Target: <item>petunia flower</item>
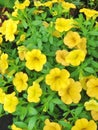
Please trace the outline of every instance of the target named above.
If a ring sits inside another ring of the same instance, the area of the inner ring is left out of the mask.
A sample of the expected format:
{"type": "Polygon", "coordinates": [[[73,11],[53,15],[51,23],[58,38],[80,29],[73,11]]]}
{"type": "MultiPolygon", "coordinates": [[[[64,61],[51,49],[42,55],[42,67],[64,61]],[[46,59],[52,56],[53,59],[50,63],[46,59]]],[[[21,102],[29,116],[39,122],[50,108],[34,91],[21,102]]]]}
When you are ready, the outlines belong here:
{"type": "Polygon", "coordinates": [[[33,85],[29,87],[27,91],[28,95],[27,99],[29,102],[33,102],[36,103],[40,101],[40,97],[42,94],[42,89],[41,89],[39,84],[37,82],[33,82],[33,85]]]}
{"type": "Polygon", "coordinates": [[[72,48],[79,44],[81,40],[80,35],[79,36],[78,32],[69,31],[64,38],[64,44],[68,46],[70,48],[72,48]]]}
{"type": "Polygon", "coordinates": [[[89,121],[85,118],[80,118],[82,119],[78,119],[75,123],[75,125],[70,129],[73,130],[97,130],[97,126],[95,122],[92,120],[89,121]]]}
{"type": "Polygon", "coordinates": [[[61,127],[58,123],[54,122],[50,122],[49,119],[46,119],[45,121],[45,125],[43,129],[44,130],[61,130],[61,127]]]}
{"type": "Polygon", "coordinates": [[[0,28],[0,33],[1,31],[2,35],[6,35],[5,36],[6,41],[11,41],[12,42],[15,38],[15,34],[17,30],[17,25],[19,21],[15,21],[11,19],[7,19],[9,20],[5,20],[0,28]]]}
{"type": "Polygon", "coordinates": [[[84,103],[85,109],[87,110],[91,110],[98,111],[98,102],[96,100],[92,99],[91,100],[84,103]]]}
{"type": "Polygon", "coordinates": [[[55,24],[55,29],[60,32],[68,31],[72,28],[74,27],[74,20],[72,19],[58,18],[57,17],[55,24]]]}
{"type": "Polygon", "coordinates": [[[4,110],[10,113],[11,113],[15,112],[17,104],[18,104],[18,99],[15,95],[15,92],[14,92],[10,94],[6,94],[4,100],[4,110]]]}
{"type": "Polygon", "coordinates": [[[68,79],[70,75],[70,73],[65,69],[60,70],[59,68],[54,68],[52,69],[51,69],[49,74],[46,75],[46,80],[45,80],[47,85],[50,85],[50,88],[55,91],[58,91],[62,88],[66,88],[67,86],[68,84],[69,86],[69,79],[68,79]]]}
{"type": "Polygon", "coordinates": [[[87,19],[89,19],[93,17],[93,18],[97,16],[96,15],[98,16],[98,11],[94,10],[95,9],[82,8],[82,10],[81,8],[79,12],[84,13],[87,19]]]}
{"type": "Polygon", "coordinates": [[[27,83],[28,79],[28,77],[26,73],[21,72],[17,72],[15,75],[15,77],[13,79],[13,85],[17,88],[15,89],[19,92],[23,92],[22,91],[27,89],[28,85],[27,83]]]}
{"type": "Polygon", "coordinates": [[[8,67],[8,54],[4,53],[2,53],[0,57],[0,72],[1,74],[5,74],[8,67]]]}
{"type": "Polygon", "coordinates": [[[31,70],[40,71],[43,69],[43,66],[46,62],[46,56],[44,54],[43,55],[39,49],[32,49],[34,50],[30,51],[27,52],[25,57],[26,61],[26,67],[31,70]]]}
{"type": "Polygon", "coordinates": [[[89,97],[93,97],[97,99],[98,99],[98,78],[94,78],[90,79],[87,83],[87,91],[86,92],[89,97]]]}
{"type": "Polygon", "coordinates": [[[85,52],[79,49],[75,50],[70,51],[66,57],[66,62],[74,66],[77,66],[81,64],[81,61],[82,63],[85,59],[85,52]]]}
{"type": "Polygon", "coordinates": [[[80,93],[82,89],[82,87],[80,83],[81,82],[76,81],[76,82],[72,79],[70,77],[69,81],[70,79],[70,83],[66,88],[62,89],[59,90],[58,93],[61,97],[61,100],[66,104],[71,104],[73,102],[74,103],[78,103],[79,102],[81,98],[81,94],[80,93]]]}
{"type": "Polygon", "coordinates": [[[23,10],[24,9],[30,5],[30,1],[29,0],[25,0],[23,1],[25,2],[21,3],[17,0],[15,2],[15,6],[14,7],[15,9],[19,9],[23,10]]]}
{"type": "Polygon", "coordinates": [[[74,9],[77,7],[72,3],[69,3],[69,2],[62,1],[62,6],[65,10],[67,13],[71,8],[74,9]]]}
{"type": "Polygon", "coordinates": [[[57,50],[56,53],[56,61],[61,64],[65,66],[66,66],[70,65],[66,62],[66,57],[68,53],[68,51],[66,50],[57,50]]]}

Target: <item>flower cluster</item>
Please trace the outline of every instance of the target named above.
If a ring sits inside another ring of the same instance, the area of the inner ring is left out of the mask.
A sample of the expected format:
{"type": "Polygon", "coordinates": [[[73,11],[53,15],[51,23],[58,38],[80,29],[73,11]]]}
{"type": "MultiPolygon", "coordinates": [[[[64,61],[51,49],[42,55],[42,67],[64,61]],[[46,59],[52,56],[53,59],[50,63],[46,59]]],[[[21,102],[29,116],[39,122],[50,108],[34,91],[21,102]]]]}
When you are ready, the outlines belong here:
{"type": "Polygon", "coordinates": [[[67,2],[64,0],[47,0],[49,1],[41,0],[42,1],[36,0],[32,1],[28,0],[24,0],[23,2],[19,2],[19,0],[16,0],[13,7],[10,12],[5,13],[7,19],[3,21],[0,27],[0,116],[6,115],[10,113],[12,116],[12,123],[8,127],[13,130],[56,130],[97,130],[98,118],[98,54],[97,49],[98,51],[98,23],[97,21],[98,11],[84,7],[86,8],[78,8],[78,15],[73,14],[75,10],[77,13],[77,5],[67,2]]]}

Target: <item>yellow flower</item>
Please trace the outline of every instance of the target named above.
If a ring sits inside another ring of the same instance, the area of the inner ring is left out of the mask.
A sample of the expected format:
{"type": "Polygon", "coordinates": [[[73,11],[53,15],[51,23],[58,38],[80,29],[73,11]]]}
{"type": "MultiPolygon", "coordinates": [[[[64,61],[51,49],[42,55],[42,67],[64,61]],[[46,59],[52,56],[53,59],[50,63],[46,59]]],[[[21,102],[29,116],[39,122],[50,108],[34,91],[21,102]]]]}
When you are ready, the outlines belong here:
{"type": "Polygon", "coordinates": [[[6,71],[8,67],[8,54],[2,53],[0,57],[0,72],[1,74],[5,74],[6,71]]]}
{"type": "Polygon", "coordinates": [[[85,55],[87,53],[86,46],[87,41],[85,37],[83,37],[83,39],[82,37],[79,43],[80,44],[77,44],[76,48],[80,49],[85,52],[85,55]]]}
{"type": "Polygon", "coordinates": [[[23,10],[24,9],[30,5],[30,1],[28,0],[26,0],[22,3],[21,3],[17,0],[16,0],[14,8],[23,10]]]}
{"type": "Polygon", "coordinates": [[[2,35],[0,35],[0,45],[1,45],[3,40],[2,35]]]}
{"type": "Polygon", "coordinates": [[[85,105],[85,109],[89,111],[90,110],[98,111],[98,102],[96,100],[92,99],[89,101],[85,102],[84,107],[85,105]]]}
{"type": "Polygon", "coordinates": [[[36,15],[36,14],[40,14],[44,12],[43,10],[36,10],[38,9],[34,10],[33,14],[36,15]]]}
{"type": "Polygon", "coordinates": [[[34,0],[34,6],[39,7],[43,5],[40,1],[38,1],[34,0]]]}
{"type": "Polygon", "coordinates": [[[14,79],[13,80],[13,85],[17,88],[15,89],[19,92],[23,92],[22,91],[27,89],[28,86],[27,81],[28,81],[28,77],[26,73],[21,72],[17,72],[15,75],[14,79]]]}
{"type": "Polygon", "coordinates": [[[70,75],[70,73],[65,69],[60,70],[59,68],[55,68],[51,69],[49,74],[46,75],[46,84],[51,86],[50,87],[50,88],[55,91],[58,91],[62,88],[68,87],[66,86],[69,85],[69,80],[68,79],[70,75]]]}
{"type": "Polygon", "coordinates": [[[59,90],[58,94],[61,96],[61,100],[66,104],[71,104],[73,102],[74,103],[78,103],[80,101],[81,97],[80,93],[82,89],[82,87],[80,83],[81,82],[76,81],[76,83],[73,79],[69,79],[70,81],[70,83],[66,88],[59,90]]]}
{"type": "Polygon", "coordinates": [[[15,43],[19,44],[20,42],[25,40],[26,36],[27,35],[23,34],[19,37],[21,38],[15,43]]]}
{"type": "Polygon", "coordinates": [[[87,19],[91,19],[89,18],[94,17],[97,15],[98,17],[98,11],[91,9],[86,8],[82,8],[81,10],[80,8],[80,12],[83,12],[86,16],[87,19]]]}
{"type": "Polygon", "coordinates": [[[61,37],[60,32],[56,30],[55,30],[52,35],[58,38],[61,37]]]}
{"type": "Polygon", "coordinates": [[[79,49],[75,50],[70,51],[66,57],[66,62],[74,66],[77,66],[81,64],[81,62],[83,62],[85,58],[85,54],[84,51],[83,51],[79,49]]]}
{"type": "Polygon", "coordinates": [[[68,66],[70,64],[66,63],[66,57],[68,53],[68,51],[64,50],[57,50],[56,53],[56,60],[57,62],[63,64],[61,65],[68,66]]]}
{"type": "Polygon", "coordinates": [[[60,32],[67,31],[74,27],[74,26],[73,23],[74,25],[74,20],[72,19],[58,18],[57,17],[55,24],[55,29],[60,32]]]}
{"type": "Polygon", "coordinates": [[[4,110],[10,113],[11,113],[15,112],[17,104],[18,104],[18,99],[15,95],[15,92],[14,92],[10,94],[6,94],[4,100],[4,110]]]}
{"type": "Polygon", "coordinates": [[[80,118],[82,119],[78,119],[75,123],[75,125],[70,129],[73,130],[97,130],[97,126],[95,122],[92,120],[89,121],[85,118],[80,118]]]}
{"type": "Polygon", "coordinates": [[[93,111],[92,109],[91,114],[92,118],[96,121],[98,121],[98,111],[93,111]]]}
{"type": "Polygon", "coordinates": [[[64,11],[69,11],[70,9],[71,8],[75,9],[77,7],[72,3],[71,3],[63,1],[62,3],[62,7],[66,10],[64,11]]]}
{"type": "Polygon", "coordinates": [[[16,49],[18,49],[18,54],[21,61],[23,61],[25,58],[25,56],[28,50],[27,49],[25,46],[20,46],[16,49]]]}
{"type": "Polygon", "coordinates": [[[87,83],[87,94],[89,97],[93,97],[97,99],[98,99],[98,78],[94,78],[90,79],[87,83]]]}
{"type": "Polygon", "coordinates": [[[29,102],[33,102],[36,103],[40,101],[40,97],[42,94],[42,89],[41,89],[39,84],[37,82],[33,82],[33,85],[29,87],[27,91],[28,95],[27,99],[29,102]]]}
{"type": "Polygon", "coordinates": [[[80,35],[79,36],[78,32],[69,31],[64,38],[64,44],[68,46],[70,48],[72,48],[79,44],[81,40],[80,35]]]}
{"type": "Polygon", "coordinates": [[[24,130],[18,127],[14,124],[11,125],[11,130],[24,130]]]}
{"type": "Polygon", "coordinates": [[[12,16],[17,17],[18,13],[18,9],[14,9],[13,13],[12,11],[12,16]]]}
{"type": "Polygon", "coordinates": [[[87,76],[80,78],[80,82],[82,86],[83,89],[86,90],[87,90],[87,83],[90,79],[95,78],[93,75],[89,75],[91,76],[87,76]]]}
{"type": "Polygon", "coordinates": [[[46,56],[44,54],[43,55],[39,49],[32,49],[34,50],[30,51],[27,52],[25,57],[26,61],[26,67],[31,70],[40,71],[43,69],[43,66],[46,62],[46,56]]]}
{"type": "Polygon", "coordinates": [[[53,3],[51,2],[53,1],[48,1],[44,3],[43,2],[43,6],[45,6],[51,8],[53,3]]]}
{"type": "Polygon", "coordinates": [[[3,89],[0,88],[0,103],[3,104],[4,102],[5,93],[4,93],[3,89]]]}
{"type": "Polygon", "coordinates": [[[15,21],[11,19],[7,19],[9,20],[5,20],[0,28],[0,33],[1,31],[2,35],[6,35],[5,36],[6,41],[10,40],[8,41],[13,41],[15,38],[15,36],[14,36],[17,30],[17,27],[18,21],[15,21]]]}
{"type": "Polygon", "coordinates": [[[47,28],[49,25],[49,23],[45,21],[43,21],[44,28],[45,26],[47,28]]]}
{"type": "Polygon", "coordinates": [[[58,123],[54,122],[50,122],[49,119],[46,119],[45,121],[45,125],[43,129],[44,130],[61,130],[61,127],[58,123]]]}

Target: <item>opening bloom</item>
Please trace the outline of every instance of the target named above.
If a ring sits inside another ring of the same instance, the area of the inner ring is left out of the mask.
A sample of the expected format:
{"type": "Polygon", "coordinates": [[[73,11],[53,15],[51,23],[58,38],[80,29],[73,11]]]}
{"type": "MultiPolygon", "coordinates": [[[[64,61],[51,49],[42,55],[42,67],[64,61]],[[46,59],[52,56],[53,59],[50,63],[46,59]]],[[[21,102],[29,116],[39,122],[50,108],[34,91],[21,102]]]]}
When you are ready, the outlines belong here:
{"type": "Polygon", "coordinates": [[[86,92],[88,96],[93,97],[97,99],[98,99],[98,78],[94,78],[90,79],[87,83],[87,91],[86,92]]]}
{"type": "Polygon", "coordinates": [[[85,58],[85,54],[84,51],[83,51],[79,49],[75,50],[70,51],[66,57],[66,62],[74,66],[77,66],[81,64],[81,62],[83,62],[85,58]]]}
{"type": "Polygon", "coordinates": [[[98,17],[98,11],[91,9],[86,8],[82,8],[82,10],[81,8],[79,12],[83,12],[86,16],[87,19],[91,19],[89,18],[93,17],[97,15],[98,17]]]}
{"type": "Polygon", "coordinates": [[[79,44],[81,40],[80,35],[79,36],[78,32],[69,31],[64,38],[64,44],[68,46],[70,48],[72,48],[79,44]]]}
{"type": "Polygon", "coordinates": [[[21,61],[23,61],[25,58],[25,56],[28,50],[27,49],[25,46],[20,46],[16,49],[18,49],[18,54],[21,61]]]}
{"type": "Polygon", "coordinates": [[[96,100],[92,99],[91,100],[87,102],[86,101],[84,105],[86,110],[91,110],[98,111],[98,102],[96,100]]]}
{"type": "Polygon", "coordinates": [[[18,104],[18,99],[15,95],[15,92],[14,92],[10,94],[6,94],[4,100],[4,110],[10,113],[11,113],[15,112],[17,104],[18,104]]]}
{"type": "Polygon", "coordinates": [[[40,71],[43,69],[43,65],[46,63],[46,56],[45,55],[41,53],[41,51],[37,49],[32,49],[34,50],[30,51],[27,52],[25,57],[26,61],[26,67],[31,70],[40,71]]]}
{"type": "Polygon", "coordinates": [[[27,99],[29,102],[33,102],[36,103],[40,101],[40,97],[42,94],[42,89],[41,89],[39,84],[37,82],[33,82],[33,85],[29,87],[27,91],[28,95],[27,99]]]}
{"type": "Polygon", "coordinates": [[[65,88],[68,84],[69,86],[69,79],[68,79],[70,75],[70,73],[65,69],[60,70],[59,68],[53,68],[55,69],[51,69],[49,74],[46,75],[46,84],[51,86],[49,87],[53,90],[58,91],[62,88],[65,88]]]}
{"type": "Polygon", "coordinates": [[[61,100],[66,104],[71,104],[72,102],[77,103],[79,102],[81,98],[81,94],[80,93],[82,89],[82,87],[80,83],[81,82],[76,81],[76,83],[73,79],[69,79],[70,81],[70,83],[66,88],[59,90],[58,94],[61,96],[61,100]]]}
{"type": "Polygon", "coordinates": [[[11,126],[11,130],[24,130],[18,127],[14,124],[12,125],[11,126]]]}
{"type": "Polygon", "coordinates": [[[2,53],[0,57],[0,72],[1,74],[5,74],[8,67],[8,54],[2,53]]]}
{"type": "Polygon", "coordinates": [[[15,75],[14,80],[13,78],[13,83],[16,88],[16,89],[18,92],[22,92],[22,91],[27,89],[28,85],[27,83],[28,79],[28,77],[26,73],[21,72],[17,72],[15,75]]]}
{"type": "Polygon", "coordinates": [[[66,66],[70,65],[66,62],[66,56],[68,53],[68,51],[64,50],[57,50],[56,53],[56,60],[57,62],[62,64],[62,65],[66,66]]]}
{"type": "Polygon", "coordinates": [[[83,119],[79,119],[75,122],[75,126],[73,126],[71,130],[97,130],[97,126],[95,122],[92,120],[89,121],[85,118],[81,118],[83,119]]]}
{"type": "Polygon", "coordinates": [[[61,130],[61,127],[58,123],[54,122],[50,122],[49,119],[46,119],[45,121],[45,125],[43,129],[44,130],[61,130]]]}
{"type": "Polygon", "coordinates": [[[0,28],[0,33],[1,31],[2,35],[6,35],[5,36],[6,41],[10,40],[8,41],[13,41],[15,38],[15,36],[14,36],[17,30],[17,27],[18,21],[15,21],[11,19],[7,19],[9,20],[5,20],[0,28]]]}
{"type": "Polygon", "coordinates": [[[62,6],[65,10],[66,11],[68,12],[71,8],[75,9],[76,7],[73,3],[69,3],[69,2],[62,1],[62,6]]]}
{"type": "Polygon", "coordinates": [[[23,10],[24,9],[30,5],[30,1],[29,0],[25,0],[23,1],[25,2],[21,3],[17,0],[16,0],[14,8],[23,10]]]}
{"type": "Polygon", "coordinates": [[[74,26],[73,23],[74,25],[74,20],[72,19],[58,18],[57,17],[55,24],[55,29],[60,32],[67,31],[74,27],[74,26]]]}

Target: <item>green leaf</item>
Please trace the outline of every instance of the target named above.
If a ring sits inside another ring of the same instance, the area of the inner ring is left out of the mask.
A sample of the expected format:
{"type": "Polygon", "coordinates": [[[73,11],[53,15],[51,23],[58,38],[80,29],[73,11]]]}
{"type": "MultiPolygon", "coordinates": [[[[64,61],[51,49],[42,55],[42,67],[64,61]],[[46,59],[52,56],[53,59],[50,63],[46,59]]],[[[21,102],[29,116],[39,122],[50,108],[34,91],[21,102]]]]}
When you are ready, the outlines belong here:
{"type": "Polygon", "coordinates": [[[94,31],[90,31],[89,30],[88,35],[98,36],[98,31],[92,30],[94,31]]]}
{"type": "Polygon", "coordinates": [[[10,8],[13,8],[15,0],[0,0],[0,5],[10,8]]]}
{"type": "Polygon", "coordinates": [[[71,125],[69,122],[65,121],[59,121],[59,125],[60,124],[65,128],[67,128],[67,130],[70,130],[72,126],[71,125]]]}
{"type": "Polygon", "coordinates": [[[37,120],[37,117],[36,116],[32,117],[29,121],[28,126],[28,130],[33,130],[34,127],[37,120]]]}
{"type": "Polygon", "coordinates": [[[37,109],[36,109],[33,107],[29,106],[28,109],[28,115],[37,115],[38,113],[37,109]]]}
{"type": "Polygon", "coordinates": [[[60,99],[56,98],[55,97],[52,101],[53,103],[58,104],[62,104],[62,101],[60,99]]]}
{"type": "Polygon", "coordinates": [[[0,104],[0,114],[2,114],[3,108],[2,104],[0,104]]]}
{"type": "Polygon", "coordinates": [[[14,122],[14,124],[18,127],[23,128],[27,128],[27,124],[23,122],[14,122]]]}
{"type": "Polygon", "coordinates": [[[95,73],[95,70],[94,69],[90,67],[88,67],[84,68],[85,71],[91,73],[95,73]]]}
{"type": "Polygon", "coordinates": [[[22,121],[24,119],[27,113],[27,108],[25,107],[21,107],[21,111],[20,118],[22,121]]]}
{"type": "Polygon", "coordinates": [[[75,116],[79,116],[79,113],[80,115],[83,109],[83,106],[81,106],[75,109],[75,116]]]}
{"type": "Polygon", "coordinates": [[[34,26],[41,25],[42,21],[38,20],[33,21],[32,23],[34,26]]]}

